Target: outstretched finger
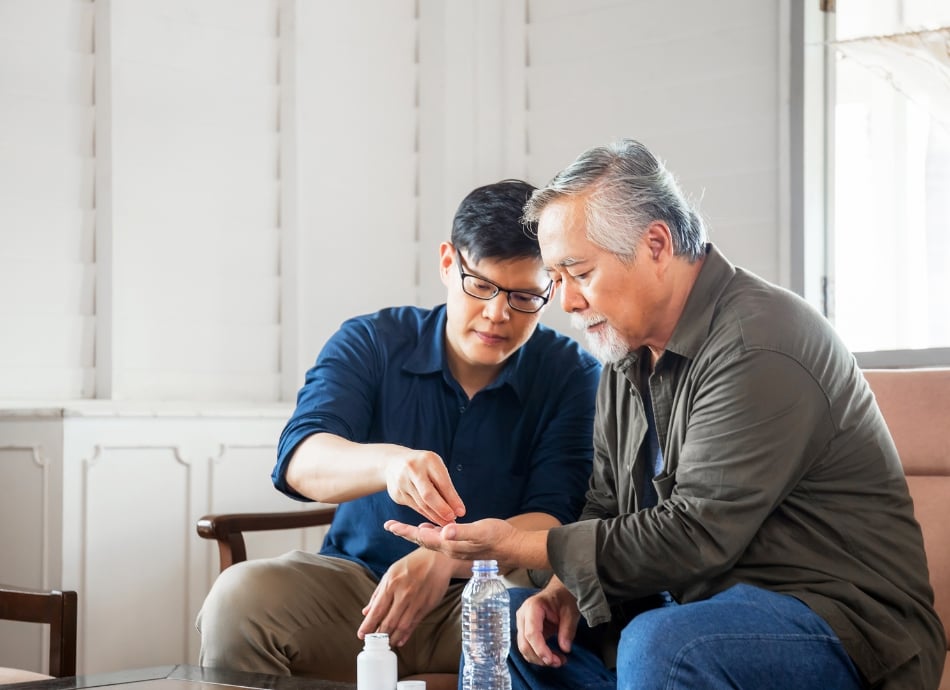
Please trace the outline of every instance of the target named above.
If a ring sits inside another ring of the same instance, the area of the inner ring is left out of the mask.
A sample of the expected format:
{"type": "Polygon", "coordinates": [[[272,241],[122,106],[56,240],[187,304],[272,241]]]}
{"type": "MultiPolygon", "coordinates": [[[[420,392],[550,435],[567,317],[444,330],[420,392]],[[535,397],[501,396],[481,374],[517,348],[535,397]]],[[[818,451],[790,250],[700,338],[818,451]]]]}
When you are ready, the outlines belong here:
{"type": "Polygon", "coordinates": [[[439,529],[437,525],[430,523],[422,523],[418,526],[409,525],[395,520],[387,520],[383,525],[386,530],[395,535],[403,538],[420,546],[431,548],[437,548],[436,544],[429,546],[423,539],[422,530],[438,535],[439,529]]]}
{"type": "MultiPolygon", "coordinates": [[[[426,491],[412,483],[404,490],[404,494],[407,498],[406,505],[420,514],[427,520],[437,524],[445,524],[446,521],[442,514],[448,510],[447,504],[443,502],[444,508],[440,510],[437,505],[433,507],[433,501],[426,498],[426,491]]],[[[433,491],[427,493],[431,497],[433,491]]],[[[431,486],[427,484],[423,486],[431,486]]]]}
{"type": "Polygon", "coordinates": [[[357,631],[357,635],[361,640],[368,634],[380,630],[380,626],[387,609],[392,605],[388,602],[383,602],[384,597],[379,594],[379,587],[377,587],[367,604],[362,611],[364,618],[357,631]]]}
{"type": "Polygon", "coordinates": [[[465,505],[453,484],[446,468],[442,466],[432,480],[442,502],[446,504],[451,512],[451,519],[447,522],[452,522],[458,517],[463,517],[466,512],[465,505]]]}
{"type": "Polygon", "coordinates": [[[432,522],[441,525],[447,524],[465,514],[465,507],[444,467],[440,466],[435,473],[419,481],[418,485],[413,486],[414,496],[419,504],[418,512],[432,522]]]}

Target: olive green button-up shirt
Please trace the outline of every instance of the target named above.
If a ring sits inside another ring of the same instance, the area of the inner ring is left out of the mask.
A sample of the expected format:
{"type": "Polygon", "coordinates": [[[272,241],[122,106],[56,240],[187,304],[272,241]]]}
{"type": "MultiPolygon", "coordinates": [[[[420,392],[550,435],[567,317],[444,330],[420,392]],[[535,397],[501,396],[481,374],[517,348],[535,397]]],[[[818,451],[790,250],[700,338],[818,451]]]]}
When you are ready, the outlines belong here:
{"type": "Polygon", "coordinates": [[[666,590],[682,603],[703,600],[740,582],[787,594],[802,600],[830,624],[868,682],[886,687],[936,688],[945,655],[944,632],[935,612],[923,545],[897,452],[876,403],[854,359],[827,321],[801,298],[733,266],[710,244],[705,262],[667,347],[651,373],[647,351],[637,352],[603,370],[597,398],[594,468],[580,521],[554,529],[548,535],[548,553],[554,571],[577,599],[581,611],[591,626],[609,621],[622,603],[666,590]],[[661,503],[649,509],[639,506],[647,428],[639,385],[648,379],[664,461],[663,471],[653,480],[661,503]]]}

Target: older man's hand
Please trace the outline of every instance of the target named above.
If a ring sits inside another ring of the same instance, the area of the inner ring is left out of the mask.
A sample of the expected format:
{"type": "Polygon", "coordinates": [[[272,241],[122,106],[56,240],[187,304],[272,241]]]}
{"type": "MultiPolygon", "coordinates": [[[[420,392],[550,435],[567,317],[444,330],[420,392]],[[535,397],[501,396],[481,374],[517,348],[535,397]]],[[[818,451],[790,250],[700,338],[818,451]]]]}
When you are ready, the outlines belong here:
{"type": "Polygon", "coordinates": [[[415,526],[392,520],[385,522],[384,528],[394,534],[426,548],[459,560],[476,560],[495,559],[502,569],[519,567],[540,568],[548,567],[546,551],[546,530],[527,531],[519,529],[505,520],[489,518],[465,524],[451,523],[440,527],[431,523],[425,523],[415,526]]]}

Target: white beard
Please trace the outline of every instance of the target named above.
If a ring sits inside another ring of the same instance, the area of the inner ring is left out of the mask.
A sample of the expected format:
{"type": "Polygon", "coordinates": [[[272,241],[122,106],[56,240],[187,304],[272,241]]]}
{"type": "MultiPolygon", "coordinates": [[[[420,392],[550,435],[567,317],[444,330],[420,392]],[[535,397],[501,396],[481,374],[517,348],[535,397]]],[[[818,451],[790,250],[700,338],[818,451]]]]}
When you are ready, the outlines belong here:
{"type": "Polygon", "coordinates": [[[585,317],[575,314],[571,314],[571,323],[574,328],[584,331],[586,343],[589,350],[594,356],[604,364],[608,364],[620,361],[630,352],[630,348],[620,335],[610,324],[605,324],[597,333],[586,330],[590,325],[602,322],[604,318],[598,314],[585,317]]]}

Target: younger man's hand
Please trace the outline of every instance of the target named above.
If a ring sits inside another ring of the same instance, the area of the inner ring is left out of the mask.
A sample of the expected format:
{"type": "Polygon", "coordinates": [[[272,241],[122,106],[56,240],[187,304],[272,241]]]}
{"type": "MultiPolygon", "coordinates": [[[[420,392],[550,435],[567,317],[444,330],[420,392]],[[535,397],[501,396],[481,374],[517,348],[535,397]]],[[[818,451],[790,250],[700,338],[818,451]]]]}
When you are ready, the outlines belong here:
{"type": "Polygon", "coordinates": [[[448,588],[452,573],[451,563],[439,555],[425,549],[417,549],[393,564],[384,575],[363,610],[364,619],[356,634],[361,639],[371,632],[387,632],[392,646],[400,647],[407,642],[418,625],[443,599],[448,588]]]}
{"type": "Polygon", "coordinates": [[[434,524],[443,525],[453,522],[465,514],[465,506],[453,485],[447,469],[441,457],[434,452],[413,450],[397,458],[390,459],[385,468],[385,477],[388,493],[394,502],[412,508],[434,524]]]}

